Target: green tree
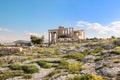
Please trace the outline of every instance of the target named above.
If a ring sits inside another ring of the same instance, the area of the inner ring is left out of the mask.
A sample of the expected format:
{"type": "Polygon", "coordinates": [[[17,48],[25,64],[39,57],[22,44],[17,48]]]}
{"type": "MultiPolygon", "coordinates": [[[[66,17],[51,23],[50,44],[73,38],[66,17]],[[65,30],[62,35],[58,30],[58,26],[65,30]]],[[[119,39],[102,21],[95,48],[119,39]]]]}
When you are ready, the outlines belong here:
{"type": "Polygon", "coordinates": [[[20,46],[20,45],[17,41],[15,44],[16,46],[20,46]]]}
{"type": "Polygon", "coordinates": [[[31,42],[34,44],[36,44],[37,40],[37,37],[33,35],[31,35],[30,38],[31,38],[31,42]]]}
{"type": "Polygon", "coordinates": [[[112,39],[115,39],[115,36],[111,36],[112,39]]]}
{"type": "Polygon", "coordinates": [[[43,44],[44,40],[44,36],[41,36],[41,37],[37,39],[37,44],[43,44]]]}
{"type": "Polygon", "coordinates": [[[44,40],[44,36],[38,37],[34,35],[30,35],[32,36],[29,38],[31,38],[31,42],[34,44],[40,45],[43,44],[44,40]]]}

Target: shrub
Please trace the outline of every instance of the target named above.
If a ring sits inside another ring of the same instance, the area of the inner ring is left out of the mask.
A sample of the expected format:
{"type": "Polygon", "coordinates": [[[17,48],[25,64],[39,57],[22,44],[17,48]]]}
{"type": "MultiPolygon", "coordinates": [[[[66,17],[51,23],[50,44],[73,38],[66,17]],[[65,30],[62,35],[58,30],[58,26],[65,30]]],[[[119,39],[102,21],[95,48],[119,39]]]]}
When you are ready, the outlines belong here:
{"type": "Polygon", "coordinates": [[[32,74],[26,74],[22,77],[25,79],[31,79],[32,78],[32,74]]]}
{"type": "Polygon", "coordinates": [[[52,63],[61,63],[61,61],[60,60],[57,60],[53,61],[49,61],[52,63]]]}
{"type": "Polygon", "coordinates": [[[50,78],[54,75],[60,73],[60,70],[55,70],[51,72],[46,76],[45,80],[49,80],[49,78],[50,78]]]}
{"type": "Polygon", "coordinates": [[[4,61],[6,62],[4,63],[11,64],[13,60],[10,56],[6,56],[8,57],[5,57],[4,61]]]}
{"type": "Polygon", "coordinates": [[[109,53],[112,54],[120,55],[118,54],[120,54],[120,50],[113,50],[109,53]]]}
{"type": "Polygon", "coordinates": [[[120,76],[120,71],[118,71],[117,76],[120,76]]]}
{"type": "Polygon", "coordinates": [[[95,49],[91,52],[93,53],[97,53],[102,51],[104,49],[100,47],[95,47],[97,48],[93,48],[95,49]]]}
{"type": "Polygon", "coordinates": [[[39,72],[39,68],[36,67],[38,66],[32,65],[26,65],[21,68],[23,69],[25,73],[30,73],[30,74],[39,72]]]}
{"type": "Polygon", "coordinates": [[[100,76],[93,74],[85,74],[82,76],[76,76],[73,78],[67,79],[70,80],[103,80],[105,79],[101,76],[100,76]]]}
{"type": "Polygon", "coordinates": [[[51,63],[47,63],[42,67],[45,68],[51,68],[52,66],[52,64],[51,63]]]}
{"type": "Polygon", "coordinates": [[[50,72],[47,76],[48,77],[52,77],[55,73],[56,75],[56,71],[54,71],[50,72]]]}
{"type": "Polygon", "coordinates": [[[84,58],[86,56],[81,53],[71,53],[73,54],[68,54],[65,56],[63,57],[66,58],[75,59],[80,60],[84,58]]]}
{"type": "Polygon", "coordinates": [[[22,60],[23,61],[27,60],[29,58],[27,57],[23,57],[22,60]]]}
{"type": "Polygon", "coordinates": [[[16,76],[23,76],[24,73],[23,72],[18,70],[19,71],[4,71],[4,72],[0,74],[0,80],[5,80],[9,78],[12,78],[16,76]]]}
{"type": "Polygon", "coordinates": [[[37,61],[37,64],[41,66],[39,67],[46,68],[51,68],[52,66],[52,64],[47,62],[48,61],[37,61]]]}
{"type": "Polygon", "coordinates": [[[0,58],[1,57],[4,55],[0,54],[0,58]]]}
{"type": "Polygon", "coordinates": [[[1,67],[4,63],[3,60],[0,60],[0,65],[1,67]]]}
{"type": "Polygon", "coordinates": [[[100,58],[96,58],[94,61],[96,62],[104,59],[103,57],[98,57],[100,58]]]}
{"type": "Polygon", "coordinates": [[[10,67],[10,69],[15,70],[22,70],[22,66],[20,62],[16,62],[9,66],[10,67]]]}
{"type": "Polygon", "coordinates": [[[118,55],[120,54],[120,47],[115,47],[115,49],[110,52],[110,53],[118,55]]]}
{"type": "Polygon", "coordinates": [[[112,74],[107,74],[107,77],[111,78],[115,76],[112,74]]]}
{"type": "Polygon", "coordinates": [[[115,50],[120,50],[120,47],[115,47],[115,50]]]}
{"type": "Polygon", "coordinates": [[[117,39],[113,41],[113,44],[117,46],[120,46],[120,39],[117,39]]]}
{"type": "Polygon", "coordinates": [[[68,64],[70,63],[66,62],[68,61],[62,60],[61,61],[57,68],[62,69],[68,69],[68,64]]]}
{"type": "Polygon", "coordinates": [[[80,73],[82,63],[72,63],[68,65],[68,69],[70,73],[80,73]]]}
{"type": "Polygon", "coordinates": [[[119,63],[120,61],[119,59],[114,58],[111,60],[115,63],[119,63]]]}
{"type": "Polygon", "coordinates": [[[93,79],[94,80],[105,80],[104,77],[93,74],[91,75],[93,79]]]}

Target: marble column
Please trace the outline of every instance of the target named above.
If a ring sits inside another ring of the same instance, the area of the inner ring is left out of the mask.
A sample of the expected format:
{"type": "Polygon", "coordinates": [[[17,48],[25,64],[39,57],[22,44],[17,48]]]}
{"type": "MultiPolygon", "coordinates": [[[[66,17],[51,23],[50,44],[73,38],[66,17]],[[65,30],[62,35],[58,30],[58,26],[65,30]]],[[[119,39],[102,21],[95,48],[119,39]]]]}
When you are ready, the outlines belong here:
{"type": "Polygon", "coordinates": [[[58,42],[58,30],[56,33],[56,42],[58,42]]]}
{"type": "Polygon", "coordinates": [[[69,33],[68,32],[68,28],[67,31],[67,36],[69,33]]]}
{"type": "Polygon", "coordinates": [[[72,31],[73,33],[73,29],[72,27],[72,31]]]}
{"type": "Polygon", "coordinates": [[[51,43],[51,33],[50,31],[48,36],[49,42],[49,46],[51,43]]]}
{"type": "Polygon", "coordinates": [[[55,42],[54,41],[54,36],[52,31],[51,33],[51,43],[55,42]]]}

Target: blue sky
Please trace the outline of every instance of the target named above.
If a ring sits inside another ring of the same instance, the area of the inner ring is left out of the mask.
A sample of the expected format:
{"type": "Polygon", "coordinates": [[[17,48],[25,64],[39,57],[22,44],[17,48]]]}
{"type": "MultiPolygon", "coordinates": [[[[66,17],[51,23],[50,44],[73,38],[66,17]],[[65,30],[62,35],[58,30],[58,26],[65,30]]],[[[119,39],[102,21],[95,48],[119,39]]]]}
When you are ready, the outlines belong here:
{"type": "Polygon", "coordinates": [[[86,33],[86,37],[109,37],[112,35],[118,36],[119,38],[120,30],[120,0],[0,0],[0,42],[17,40],[18,39],[24,39],[28,40],[29,38],[29,34],[41,34],[39,35],[45,34],[47,37],[47,33],[48,29],[52,29],[56,28],[61,25],[67,27],[74,27],[78,29],[84,29],[86,33]]]}

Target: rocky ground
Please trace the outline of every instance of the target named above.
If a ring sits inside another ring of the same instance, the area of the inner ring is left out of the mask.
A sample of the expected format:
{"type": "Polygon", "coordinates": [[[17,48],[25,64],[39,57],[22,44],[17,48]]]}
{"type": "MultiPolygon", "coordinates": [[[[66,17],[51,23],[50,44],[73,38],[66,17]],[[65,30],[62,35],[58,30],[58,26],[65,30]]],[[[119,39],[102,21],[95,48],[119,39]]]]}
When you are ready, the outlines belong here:
{"type": "MultiPolygon", "coordinates": [[[[21,65],[27,65],[32,64],[36,66],[39,70],[40,71],[35,73],[29,74],[33,76],[29,79],[27,78],[27,80],[74,80],[73,78],[77,76],[83,76],[87,74],[93,74],[97,76],[97,75],[102,77],[102,80],[120,80],[120,46],[112,43],[113,42],[91,42],[93,43],[89,43],[69,44],[64,44],[54,45],[50,47],[46,48],[32,48],[32,49],[29,54],[28,52],[30,51],[26,49],[24,52],[25,53],[18,53],[12,54],[5,56],[1,56],[0,59],[0,65],[1,63],[0,70],[0,76],[2,76],[3,72],[8,70],[12,71],[16,71],[17,70],[12,70],[9,66],[13,65],[16,62],[20,62],[21,65]]],[[[13,76],[12,79],[9,75],[7,80],[26,80],[26,78],[22,77],[26,74],[27,73],[23,73],[24,75],[18,76],[13,76]]],[[[81,79],[84,80],[98,80],[96,79],[81,79]]]]}

